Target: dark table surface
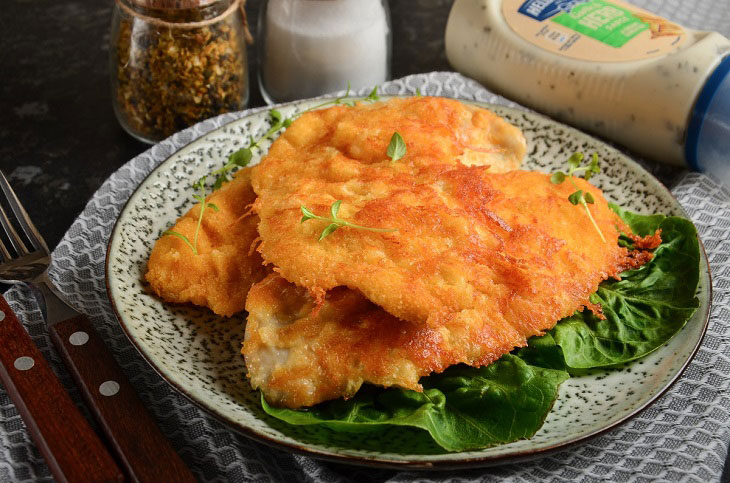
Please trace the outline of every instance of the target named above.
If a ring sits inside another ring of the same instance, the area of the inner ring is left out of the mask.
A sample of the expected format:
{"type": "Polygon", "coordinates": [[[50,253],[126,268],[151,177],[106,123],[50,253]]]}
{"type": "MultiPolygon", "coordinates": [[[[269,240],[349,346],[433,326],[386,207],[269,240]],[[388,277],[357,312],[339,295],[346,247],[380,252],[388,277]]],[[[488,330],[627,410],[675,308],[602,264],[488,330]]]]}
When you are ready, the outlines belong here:
{"type": "MultiPolygon", "coordinates": [[[[113,113],[109,83],[108,48],[112,1],[89,0],[53,1],[6,0],[0,20],[0,63],[3,74],[0,84],[0,169],[8,176],[16,192],[50,247],[55,247],[91,196],[111,173],[149,147],[128,135],[119,125],[113,113]]],[[[416,73],[450,69],[445,57],[443,35],[452,0],[390,0],[393,40],[392,73],[394,78],[416,73]]],[[[258,89],[256,44],[248,49],[251,93],[249,108],[265,105],[258,89]]],[[[246,8],[254,37],[260,0],[249,0],[246,8]]]]}

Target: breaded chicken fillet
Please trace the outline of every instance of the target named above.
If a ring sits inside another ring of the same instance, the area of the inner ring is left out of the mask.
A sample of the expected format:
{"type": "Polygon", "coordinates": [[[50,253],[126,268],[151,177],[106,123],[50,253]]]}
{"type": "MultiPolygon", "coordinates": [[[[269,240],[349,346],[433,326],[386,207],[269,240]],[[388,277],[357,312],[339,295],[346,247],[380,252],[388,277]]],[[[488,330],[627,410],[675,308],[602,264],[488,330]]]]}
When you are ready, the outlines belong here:
{"type": "Polygon", "coordinates": [[[399,320],[369,301],[358,292],[341,287],[329,292],[319,308],[306,290],[288,282],[274,273],[253,286],[249,294],[246,307],[249,314],[243,351],[252,387],[262,389],[269,404],[293,408],[313,405],[326,400],[353,396],[364,382],[386,387],[394,386],[421,391],[420,378],[458,363],[480,366],[491,362],[494,354],[510,346],[519,334],[512,328],[493,323],[490,319],[483,319],[480,324],[453,323],[439,328],[432,328],[399,320]]]}
{"type": "Polygon", "coordinates": [[[280,183],[298,183],[311,177],[322,176],[343,181],[358,173],[353,170],[359,163],[374,164],[391,163],[385,151],[394,132],[398,131],[407,143],[409,162],[419,166],[438,164],[454,164],[490,166],[490,172],[505,172],[520,168],[526,151],[526,141],[520,130],[489,110],[449,99],[430,97],[413,97],[369,104],[358,104],[354,107],[334,107],[305,113],[290,126],[275,142],[268,151],[267,158],[288,159],[297,166],[280,183]],[[322,159],[316,166],[310,166],[307,161],[310,153],[322,159]]]}
{"type": "MultiPolygon", "coordinates": [[[[244,171],[209,198],[221,211],[206,213],[197,257],[183,241],[171,236],[162,237],[153,250],[147,277],[155,291],[167,300],[205,305],[226,316],[242,309],[245,298],[249,314],[243,351],[252,385],[262,390],[271,404],[295,408],[343,396],[352,396],[364,382],[420,390],[419,378],[458,363],[484,366],[555,325],[558,320],[586,306],[601,314],[588,298],[602,280],[647,261],[651,254],[630,254],[617,244],[619,222],[598,190],[581,179],[574,182],[596,198],[590,209],[606,242],[602,241],[582,207],[570,204],[571,184],[553,185],[545,174],[517,171],[499,174],[518,164],[525,152],[521,133],[490,113],[440,99],[422,98],[349,108],[335,108],[303,115],[276,141],[260,167],[244,171]],[[333,201],[342,200],[339,216],[363,226],[398,229],[391,233],[377,233],[344,227],[317,241],[327,222],[301,220],[301,205],[326,216],[333,201]],[[384,152],[395,129],[405,138],[409,150],[405,158],[392,163],[384,152]],[[269,275],[253,246],[261,233],[261,253],[276,273],[269,275]],[[259,196],[252,215],[249,209],[256,197],[250,186],[250,177],[259,196]]],[[[199,211],[194,207],[173,229],[192,238],[199,211]]]]}
{"type": "Polygon", "coordinates": [[[309,302],[288,302],[286,307],[314,306],[283,317],[274,289],[303,296],[303,291],[271,283],[254,291],[248,306],[254,321],[244,349],[253,383],[278,403],[292,407],[350,393],[363,381],[414,387],[418,377],[456,362],[484,366],[554,326],[559,320],[587,307],[601,315],[589,299],[599,283],[647,260],[648,255],[636,256],[617,244],[621,222],[599,190],[581,178],[554,185],[544,173],[520,171],[497,173],[487,165],[466,165],[453,158],[457,144],[432,138],[428,127],[410,124],[410,111],[421,115],[443,100],[417,98],[402,102],[324,110],[302,116],[273,146],[251,176],[258,197],[253,208],[259,216],[260,253],[283,279],[307,290],[309,302]],[[345,354],[361,340],[377,345],[377,335],[390,322],[399,333],[413,333],[398,344],[417,344],[421,334],[441,334],[449,343],[428,346],[438,354],[420,367],[400,346],[389,351],[408,375],[390,379],[364,366],[356,351],[350,356],[325,356],[329,348],[339,348],[334,354],[345,354]],[[340,310],[334,295],[344,291],[380,307],[375,331],[364,334],[339,324],[361,319],[359,311],[340,310]],[[376,232],[343,226],[319,240],[329,221],[302,218],[302,207],[327,218],[334,202],[340,201],[338,217],[361,226],[396,231],[376,232]],[[387,145],[394,131],[400,133],[407,145],[407,155],[394,162],[387,157],[387,145]],[[591,219],[581,205],[575,205],[568,199],[577,188],[592,195],[591,219]],[[288,324],[312,335],[304,339],[288,324]],[[301,384],[294,379],[309,371],[301,384]],[[342,332],[343,338],[326,336],[342,332]]]}
{"type": "MultiPolygon", "coordinates": [[[[269,272],[262,264],[262,258],[251,248],[258,236],[257,229],[258,217],[249,211],[256,197],[250,185],[250,168],[239,170],[234,179],[208,197],[207,201],[216,205],[220,210],[206,209],[198,239],[198,255],[194,255],[190,247],[180,238],[173,236],[162,236],[155,244],[148,262],[148,270],[145,277],[154,293],[168,302],[189,303],[208,307],[217,314],[227,316],[243,310],[247,294],[252,284],[262,279],[269,272]]],[[[170,229],[184,235],[192,242],[201,206],[197,204],[170,229]]]]}
{"type": "MultiPolygon", "coordinates": [[[[271,274],[250,289],[246,305],[248,316],[243,350],[251,385],[262,390],[271,405],[293,408],[314,405],[327,400],[353,397],[363,383],[422,391],[419,378],[443,371],[452,365],[461,363],[477,367],[489,364],[514,347],[522,345],[524,327],[519,324],[505,324],[503,317],[485,317],[477,321],[459,316],[436,328],[397,319],[356,291],[341,286],[328,292],[320,304],[303,288],[288,282],[277,274],[271,274]]],[[[650,251],[662,241],[657,234],[643,238],[633,237],[638,250],[623,257],[618,270],[636,268],[652,258],[650,251]]],[[[622,225],[622,231],[631,236],[628,227],[622,225]]],[[[600,307],[590,307],[600,314],[600,307]]],[[[544,325],[553,327],[554,322],[544,325]]]]}
{"type": "MultiPolygon", "coordinates": [[[[351,396],[363,382],[418,389],[418,378],[460,362],[479,367],[491,363],[515,348],[525,346],[529,337],[544,333],[562,319],[587,306],[601,317],[600,308],[588,300],[601,281],[647,262],[651,253],[630,253],[618,244],[618,229],[631,234],[610,209],[600,191],[580,179],[577,186],[594,196],[591,212],[606,241],[602,241],[582,207],[570,203],[571,184],[554,185],[546,174],[518,171],[502,174],[481,173],[479,168],[462,167],[439,173],[431,183],[396,191],[388,198],[366,202],[360,211],[346,211],[341,216],[364,226],[397,227],[399,232],[382,234],[342,227],[319,242],[318,235],[327,224],[310,220],[302,223],[297,208],[280,209],[276,219],[261,218],[262,252],[277,265],[277,273],[301,287],[272,276],[253,288],[247,302],[249,317],[244,352],[253,386],[261,388],[272,403],[293,408],[340,396],[351,396]]],[[[310,203],[315,212],[326,214],[328,203],[310,203]]],[[[658,236],[640,246],[656,247],[658,236]]]]}
{"type": "MultiPolygon", "coordinates": [[[[325,136],[293,148],[287,134],[298,131],[298,122],[311,123],[303,116],[272,146],[270,152],[254,170],[251,181],[258,196],[253,208],[259,216],[260,253],[285,279],[307,289],[320,301],[326,292],[342,285],[358,291],[397,318],[436,327],[462,317],[476,322],[491,316],[517,328],[528,337],[589,303],[588,298],[601,281],[616,274],[626,251],[618,246],[617,215],[610,210],[601,192],[582,179],[575,179],[576,187],[592,194],[596,201],[590,209],[606,241],[602,240],[586,213],[567,199],[576,189],[572,183],[552,184],[547,174],[521,171],[494,174],[489,167],[435,162],[442,153],[413,132],[401,133],[408,147],[406,156],[394,163],[385,154],[391,131],[383,131],[381,121],[373,126],[371,135],[364,120],[370,113],[353,108],[339,115],[353,117],[362,128],[352,133],[352,144],[325,136]],[[329,222],[317,220],[302,221],[302,206],[321,216],[328,216],[331,205],[340,199],[339,217],[361,226],[398,231],[383,233],[342,227],[320,241],[319,236],[329,222]],[[356,157],[351,153],[363,138],[371,140],[367,154],[358,148],[356,157]]],[[[340,124],[323,124],[337,134],[340,124]]]]}
{"type": "MultiPolygon", "coordinates": [[[[250,184],[251,168],[240,170],[233,180],[211,195],[207,200],[220,208],[220,212],[206,211],[199,240],[199,256],[193,256],[190,248],[180,239],[173,236],[163,236],[156,243],[149,260],[146,278],[155,294],[168,301],[182,303],[187,302],[208,307],[219,315],[229,316],[243,310],[247,293],[251,285],[261,279],[269,271],[263,267],[260,255],[250,249],[257,237],[258,216],[249,212],[255,196],[250,184]]],[[[326,136],[321,128],[329,130],[336,124],[334,142],[343,142],[353,133],[363,134],[361,119],[352,119],[345,115],[350,109],[367,111],[373,120],[389,118],[407,132],[414,130],[432,145],[432,150],[451,163],[457,156],[462,162],[481,165],[493,164],[493,169],[504,170],[519,167],[525,152],[525,141],[520,131],[487,110],[465,105],[459,102],[441,99],[415,103],[407,100],[386,104],[382,103],[337,109],[308,114],[294,124],[275,145],[280,152],[284,147],[317,141],[317,136],[326,136]]],[[[170,229],[193,239],[200,208],[197,204],[170,229]]],[[[369,146],[369,138],[363,138],[360,146],[350,145],[353,153],[369,146]]],[[[295,177],[307,167],[302,162],[291,175],[295,177]]],[[[424,159],[424,162],[442,162],[438,159],[424,159]]],[[[345,165],[332,168],[346,170],[345,165]]]]}

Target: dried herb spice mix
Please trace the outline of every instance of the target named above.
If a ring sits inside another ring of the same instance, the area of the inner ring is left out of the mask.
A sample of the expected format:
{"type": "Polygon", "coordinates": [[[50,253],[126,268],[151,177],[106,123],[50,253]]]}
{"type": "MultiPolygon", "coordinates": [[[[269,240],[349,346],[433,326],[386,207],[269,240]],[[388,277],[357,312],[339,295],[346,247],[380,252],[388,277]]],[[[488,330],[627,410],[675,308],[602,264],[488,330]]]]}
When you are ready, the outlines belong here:
{"type": "Polygon", "coordinates": [[[245,39],[249,38],[242,3],[238,0],[197,1],[171,2],[163,0],[117,0],[112,27],[111,63],[113,96],[115,111],[122,126],[134,136],[148,142],[155,142],[199,121],[222,113],[244,109],[248,100],[248,88],[245,39]]]}

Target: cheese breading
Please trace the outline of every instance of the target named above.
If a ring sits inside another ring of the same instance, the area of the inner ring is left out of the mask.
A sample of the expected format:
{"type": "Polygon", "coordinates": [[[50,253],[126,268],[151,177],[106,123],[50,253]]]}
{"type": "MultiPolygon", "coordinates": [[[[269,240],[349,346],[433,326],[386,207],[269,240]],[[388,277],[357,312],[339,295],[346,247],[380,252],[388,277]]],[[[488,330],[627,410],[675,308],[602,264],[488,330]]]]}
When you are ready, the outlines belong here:
{"type": "Polygon", "coordinates": [[[382,386],[422,390],[419,379],[434,372],[441,372],[451,365],[462,363],[478,366],[492,362],[494,354],[509,348],[519,336],[513,328],[500,326],[485,318],[479,324],[454,323],[440,328],[431,328],[398,320],[355,291],[340,287],[328,293],[323,304],[318,307],[305,290],[286,281],[274,273],[251,289],[246,306],[248,317],[243,352],[252,386],[262,390],[270,404],[294,408],[313,405],[326,400],[353,396],[364,382],[382,386]]]}
{"type": "MultiPolygon", "coordinates": [[[[220,208],[220,212],[206,210],[198,242],[199,256],[193,256],[190,247],[177,237],[164,235],[156,242],[149,260],[146,278],[155,294],[169,302],[190,303],[208,307],[219,315],[229,316],[243,310],[247,293],[251,285],[264,277],[269,270],[263,267],[260,255],[250,249],[257,237],[258,217],[249,210],[256,196],[250,184],[251,167],[240,171],[233,180],[209,196],[207,200],[220,208]]],[[[272,148],[283,154],[293,153],[294,146],[314,142],[336,123],[335,142],[344,143],[353,134],[363,134],[362,122],[349,116],[349,112],[367,111],[373,119],[391,118],[406,132],[417,132],[423,142],[428,142],[441,157],[424,159],[424,163],[442,162],[441,158],[453,162],[456,155],[462,162],[481,165],[492,164],[492,169],[505,170],[519,166],[525,153],[525,141],[520,131],[487,110],[444,99],[432,100],[426,102],[406,100],[313,112],[296,121],[272,148]],[[398,110],[398,117],[393,117],[394,110],[398,110]]],[[[183,234],[192,242],[200,208],[199,203],[177,221],[171,230],[183,234]]],[[[352,152],[360,152],[371,148],[370,131],[367,137],[350,146],[352,152]]],[[[339,176],[347,176],[347,166],[332,165],[333,171],[342,170],[339,176]]],[[[295,177],[307,167],[302,163],[290,175],[295,177]]]]}
{"type": "MultiPolygon", "coordinates": [[[[147,278],[154,292],[167,300],[204,305],[225,316],[246,309],[248,316],[243,352],[252,386],[262,390],[270,404],[294,408],[354,395],[363,383],[420,390],[419,379],[458,363],[485,366],[554,326],[558,320],[586,307],[601,314],[588,298],[602,281],[651,258],[650,253],[629,253],[617,244],[619,229],[631,235],[609,207],[601,191],[580,178],[554,185],[547,174],[514,170],[524,155],[524,139],[519,131],[488,111],[444,99],[416,98],[354,107],[338,107],[304,114],[277,140],[259,166],[244,170],[207,199],[221,210],[206,212],[196,257],[182,240],[166,235],[157,242],[150,258],[147,278]],[[385,234],[342,226],[321,241],[318,237],[328,222],[302,219],[302,205],[325,217],[335,200],[342,200],[339,216],[361,226],[398,230],[385,234]],[[407,144],[407,155],[393,163],[386,154],[392,133],[399,132],[407,144]],[[590,209],[604,242],[581,205],[573,205],[568,198],[577,188],[592,194],[590,209]]],[[[172,228],[192,239],[200,208],[196,206],[172,228]]]]}
{"type": "MultiPolygon", "coordinates": [[[[599,190],[581,178],[554,185],[547,174],[515,170],[499,174],[487,161],[468,166],[458,160],[459,146],[439,131],[443,119],[434,114],[436,127],[410,125],[410,112],[442,112],[441,100],[418,98],[375,106],[330,109],[301,116],[273,146],[251,176],[258,197],[253,210],[259,215],[260,253],[282,278],[294,285],[286,289],[272,282],[254,290],[248,304],[252,322],[244,349],[252,382],[276,403],[293,407],[352,393],[362,382],[415,388],[418,377],[459,362],[475,365],[486,365],[554,326],[561,319],[587,307],[600,314],[589,298],[602,282],[636,262],[618,242],[620,221],[599,190]],[[396,230],[382,233],[343,226],[320,240],[328,221],[302,219],[302,206],[326,218],[334,202],[341,201],[338,216],[360,226],[396,230]],[[300,306],[295,315],[275,316],[267,307],[282,315],[273,286],[282,292],[308,294],[309,311],[302,312],[305,302],[289,302],[287,306],[300,306]],[[434,358],[422,365],[404,348],[423,335],[431,342],[438,333],[448,342],[429,345],[434,358]],[[367,342],[392,366],[384,373],[363,364],[355,348],[367,342]],[[394,163],[386,156],[388,141],[397,131],[407,144],[407,154],[394,163]],[[591,194],[595,202],[589,206],[599,232],[582,206],[572,204],[568,197],[578,189],[591,194]],[[367,316],[339,305],[334,293],[372,305],[367,316]],[[370,333],[345,325],[361,319],[378,329],[370,333]],[[377,335],[391,332],[410,336],[381,343],[377,335]],[[351,355],[331,358],[325,352],[336,347],[335,353],[351,355]],[[313,335],[302,337],[299,330],[313,335]]],[[[510,130],[500,129],[506,137],[494,145],[509,146],[510,130]]]]}
{"type": "Polygon", "coordinates": [[[504,172],[520,168],[526,151],[526,141],[520,130],[489,110],[449,99],[430,97],[413,97],[369,104],[360,103],[353,107],[335,107],[306,113],[294,122],[270,147],[267,158],[291,158],[298,168],[289,173],[284,183],[307,179],[321,174],[343,180],[353,173],[350,168],[356,166],[351,161],[368,164],[390,163],[386,151],[392,135],[397,131],[406,140],[409,162],[418,166],[438,164],[454,164],[490,166],[490,172],[504,172]],[[308,166],[306,159],[312,147],[324,148],[317,156],[327,155],[326,172],[315,171],[323,166],[308,166]]]}
{"type": "MultiPolygon", "coordinates": [[[[363,382],[416,389],[419,377],[460,362],[476,366],[487,365],[515,348],[525,346],[529,337],[543,334],[561,319],[587,307],[601,315],[589,298],[601,281],[642,264],[650,257],[632,255],[618,245],[618,220],[599,190],[582,180],[574,180],[579,188],[592,194],[591,212],[607,242],[602,241],[582,206],[573,205],[567,198],[575,189],[568,183],[554,185],[545,174],[521,171],[490,175],[477,168],[459,167],[440,172],[432,181],[361,205],[361,210],[344,211],[343,217],[364,226],[397,227],[399,232],[382,234],[342,227],[319,242],[318,235],[327,223],[310,220],[302,223],[296,206],[286,209],[279,205],[276,219],[262,217],[260,228],[263,255],[274,263],[280,276],[295,283],[277,288],[269,277],[266,288],[254,287],[247,303],[249,322],[244,350],[253,386],[260,387],[273,404],[297,407],[336,397],[352,395],[363,382]],[[344,293],[356,301],[341,302],[344,293]]],[[[308,204],[316,213],[326,213],[330,200],[308,204]]],[[[292,199],[308,199],[293,194],[292,199]]]]}
{"type": "MultiPolygon", "coordinates": [[[[145,277],[154,293],[168,302],[189,303],[207,307],[219,315],[230,316],[244,309],[247,294],[252,284],[262,279],[269,272],[262,264],[262,258],[251,246],[258,237],[257,229],[258,217],[250,213],[250,208],[256,197],[250,185],[250,168],[239,170],[234,179],[208,197],[207,201],[217,206],[219,210],[206,209],[198,239],[198,254],[194,255],[190,247],[180,238],[173,236],[163,236],[155,243],[148,262],[148,270],[145,277]]],[[[186,236],[192,243],[198,220],[200,204],[196,204],[170,229],[186,236]]]]}
{"type": "Polygon", "coordinates": [[[606,278],[616,275],[625,250],[618,246],[617,216],[610,210],[601,192],[580,178],[575,180],[576,187],[592,194],[596,201],[590,209],[607,242],[603,242],[582,207],[574,205],[567,198],[577,189],[569,181],[555,186],[546,174],[522,171],[496,174],[483,167],[435,165],[411,170],[386,165],[368,166],[357,162],[357,172],[344,181],[328,176],[325,157],[308,156],[307,164],[320,168],[321,175],[292,184],[277,182],[297,163],[268,157],[255,169],[252,179],[258,198],[254,205],[259,217],[260,250],[265,261],[274,265],[284,278],[307,289],[320,301],[326,292],[342,285],[357,290],[397,318],[438,327],[462,316],[477,321],[484,317],[500,317],[507,323],[522,327],[526,337],[538,332],[589,303],[588,298],[606,278]],[[339,217],[361,226],[398,230],[386,234],[343,227],[320,241],[318,237],[328,222],[313,220],[302,222],[301,206],[326,217],[335,200],[342,200],[339,217]],[[360,188],[354,192],[346,187],[356,182],[360,188]]]}

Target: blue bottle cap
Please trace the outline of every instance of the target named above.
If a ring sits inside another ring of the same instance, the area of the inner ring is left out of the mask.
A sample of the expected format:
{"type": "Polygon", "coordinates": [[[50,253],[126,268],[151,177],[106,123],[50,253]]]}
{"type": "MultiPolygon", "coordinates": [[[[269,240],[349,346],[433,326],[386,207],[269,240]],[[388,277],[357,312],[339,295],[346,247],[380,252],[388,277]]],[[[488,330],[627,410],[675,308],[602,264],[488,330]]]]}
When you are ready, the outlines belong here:
{"type": "Polygon", "coordinates": [[[693,109],[688,127],[685,148],[685,154],[688,165],[694,170],[713,174],[725,182],[730,182],[730,56],[726,56],[708,79],[702,89],[693,109]]]}

